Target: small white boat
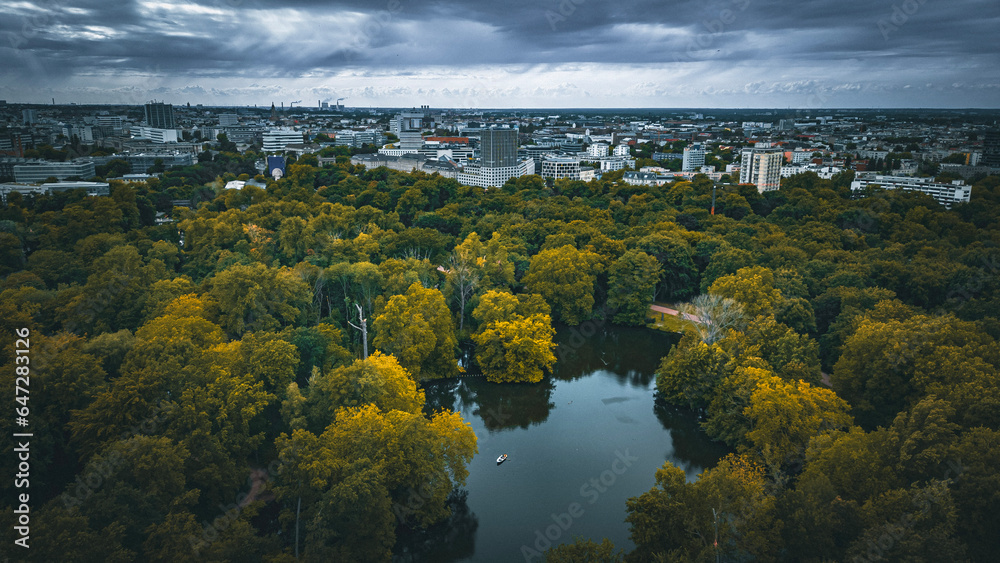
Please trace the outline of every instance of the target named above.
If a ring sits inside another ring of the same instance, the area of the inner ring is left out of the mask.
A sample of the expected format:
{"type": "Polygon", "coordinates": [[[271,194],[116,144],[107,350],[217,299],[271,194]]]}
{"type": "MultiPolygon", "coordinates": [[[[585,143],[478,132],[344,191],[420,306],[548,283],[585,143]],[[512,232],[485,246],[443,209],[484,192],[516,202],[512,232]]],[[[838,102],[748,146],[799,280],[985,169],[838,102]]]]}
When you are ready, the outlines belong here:
{"type": "Polygon", "coordinates": [[[507,458],[508,457],[507,454],[503,454],[497,458],[497,465],[498,465],[504,462],[507,458]]]}

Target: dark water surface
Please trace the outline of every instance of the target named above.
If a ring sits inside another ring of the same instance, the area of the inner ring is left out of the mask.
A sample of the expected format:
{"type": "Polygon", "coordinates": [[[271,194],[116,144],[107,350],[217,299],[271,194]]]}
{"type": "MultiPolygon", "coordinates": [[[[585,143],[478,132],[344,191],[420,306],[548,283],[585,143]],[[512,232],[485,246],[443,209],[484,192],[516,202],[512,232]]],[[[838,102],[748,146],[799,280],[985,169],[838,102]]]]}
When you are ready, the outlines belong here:
{"type": "Polygon", "coordinates": [[[470,461],[466,487],[455,500],[453,518],[418,538],[400,540],[414,556],[397,558],[404,561],[539,561],[532,551],[572,541],[575,535],[600,541],[604,536],[626,550],[633,547],[625,521],[627,499],[647,491],[655,484],[655,471],[668,460],[684,470],[691,481],[705,468],[713,466],[727,451],[723,445],[711,441],[698,427],[695,415],[654,404],[655,368],[677,339],[671,335],[641,328],[600,327],[584,324],[579,329],[561,328],[556,336],[558,361],[553,375],[536,384],[493,384],[478,376],[430,383],[425,388],[429,408],[445,407],[460,412],[477,433],[479,453],[470,461]],[[499,467],[495,459],[505,452],[510,457],[499,467]]]}

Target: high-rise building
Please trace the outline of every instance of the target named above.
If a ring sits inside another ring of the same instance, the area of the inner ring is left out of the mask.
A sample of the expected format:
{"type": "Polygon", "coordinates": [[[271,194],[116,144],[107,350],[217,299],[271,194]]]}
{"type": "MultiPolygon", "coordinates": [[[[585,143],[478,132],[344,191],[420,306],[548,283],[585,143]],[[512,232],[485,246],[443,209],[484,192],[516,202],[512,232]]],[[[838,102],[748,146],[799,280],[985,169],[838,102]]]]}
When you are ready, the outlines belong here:
{"type": "Polygon", "coordinates": [[[174,128],[175,124],[172,105],[159,102],[150,102],[145,105],[145,120],[148,126],[153,128],[168,129],[174,128]]]}
{"type": "Polygon", "coordinates": [[[705,164],[705,151],[704,146],[699,142],[685,148],[683,154],[682,171],[689,172],[699,171],[705,164]]]}
{"type": "Polygon", "coordinates": [[[984,137],[984,148],[982,156],[979,161],[979,165],[993,167],[1000,167],[1000,130],[994,130],[986,133],[984,137]]]}
{"type": "Polygon", "coordinates": [[[481,157],[481,167],[486,168],[500,168],[513,167],[517,165],[517,149],[518,129],[490,128],[482,130],[480,147],[481,157]]]}
{"type": "Polygon", "coordinates": [[[784,156],[780,149],[773,147],[768,143],[758,143],[752,148],[745,148],[741,153],[740,184],[753,184],[757,186],[759,192],[772,191],[780,188],[780,177],[784,156]]]}
{"type": "Polygon", "coordinates": [[[239,122],[238,115],[233,113],[225,113],[219,115],[219,125],[223,127],[234,126],[238,126],[239,122]]]}
{"type": "Polygon", "coordinates": [[[22,112],[23,125],[31,125],[37,122],[37,111],[34,109],[23,109],[22,112]]]}

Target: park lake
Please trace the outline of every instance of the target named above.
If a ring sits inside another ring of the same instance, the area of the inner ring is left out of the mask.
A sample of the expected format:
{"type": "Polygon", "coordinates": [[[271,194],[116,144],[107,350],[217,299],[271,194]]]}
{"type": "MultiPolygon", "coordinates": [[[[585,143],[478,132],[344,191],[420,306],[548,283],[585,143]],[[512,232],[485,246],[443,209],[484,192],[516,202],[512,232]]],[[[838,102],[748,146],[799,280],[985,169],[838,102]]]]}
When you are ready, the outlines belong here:
{"type": "Polygon", "coordinates": [[[599,542],[606,536],[619,548],[632,548],[626,517],[626,500],[649,490],[655,483],[655,471],[668,461],[683,469],[690,481],[728,452],[725,446],[709,439],[699,427],[696,414],[655,403],[655,372],[660,360],[678,340],[678,336],[649,329],[603,326],[590,322],[576,328],[560,327],[555,339],[557,362],[553,373],[537,384],[493,384],[480,377],[435,381],[425,385],[428,409],[447,408],[461,413],[478,437],[478,454],[469,462],[467,484],[453,499],[453,518],[421,534],[402,535],[396,549],[398,561],[541,561],[534,553],[581,536],[599,542]],[[495,459],[505,452],[510,457],[499,467],[495,459]]]}

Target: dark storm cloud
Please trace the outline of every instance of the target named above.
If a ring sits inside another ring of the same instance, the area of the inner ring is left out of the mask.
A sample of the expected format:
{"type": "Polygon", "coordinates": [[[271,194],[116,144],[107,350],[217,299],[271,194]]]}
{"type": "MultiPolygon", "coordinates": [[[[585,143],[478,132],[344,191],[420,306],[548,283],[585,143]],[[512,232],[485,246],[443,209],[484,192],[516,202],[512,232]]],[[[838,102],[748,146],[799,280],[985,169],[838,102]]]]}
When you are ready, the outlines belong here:
{"type": "Polygon", "coordinates": [[[271,2],[248,0],[183,1],[159,0],[107,3],[94,0],[53,0],[49,2],[13,1],[0,6],[0,55],[8,62],[4,82],[20,80],[42,90],[74,77],[120,75],[126,86],[142,87],[142,77],[216,79],[290,78],[364,72],[395,73],[402,81],[417,68],[439,66],[459,71],[464,67],[502,65],[507,73],[537,72],[546,65],[661,65],[667,72],[684,72],[706,62],[717,73],[758,65],[770,68],[799,67],[798,76],[785,76],[773,87],[778,90],[830,74],[853,74],[859,82],[891,79],[884,73],[920,64],[931,82],[940,70],[970,85],[988,86],[983,95],[995,94],[998,80],[995,31],[1000,23],[1000,3],[992,0],[907,0],[785,1],[739,0],[640,2],[599,2],[595,0],[424,2],[397,0],[327,2],[306,0],[271,2]],[[813,66],[814,77],[800,68],[813,66]]]}

